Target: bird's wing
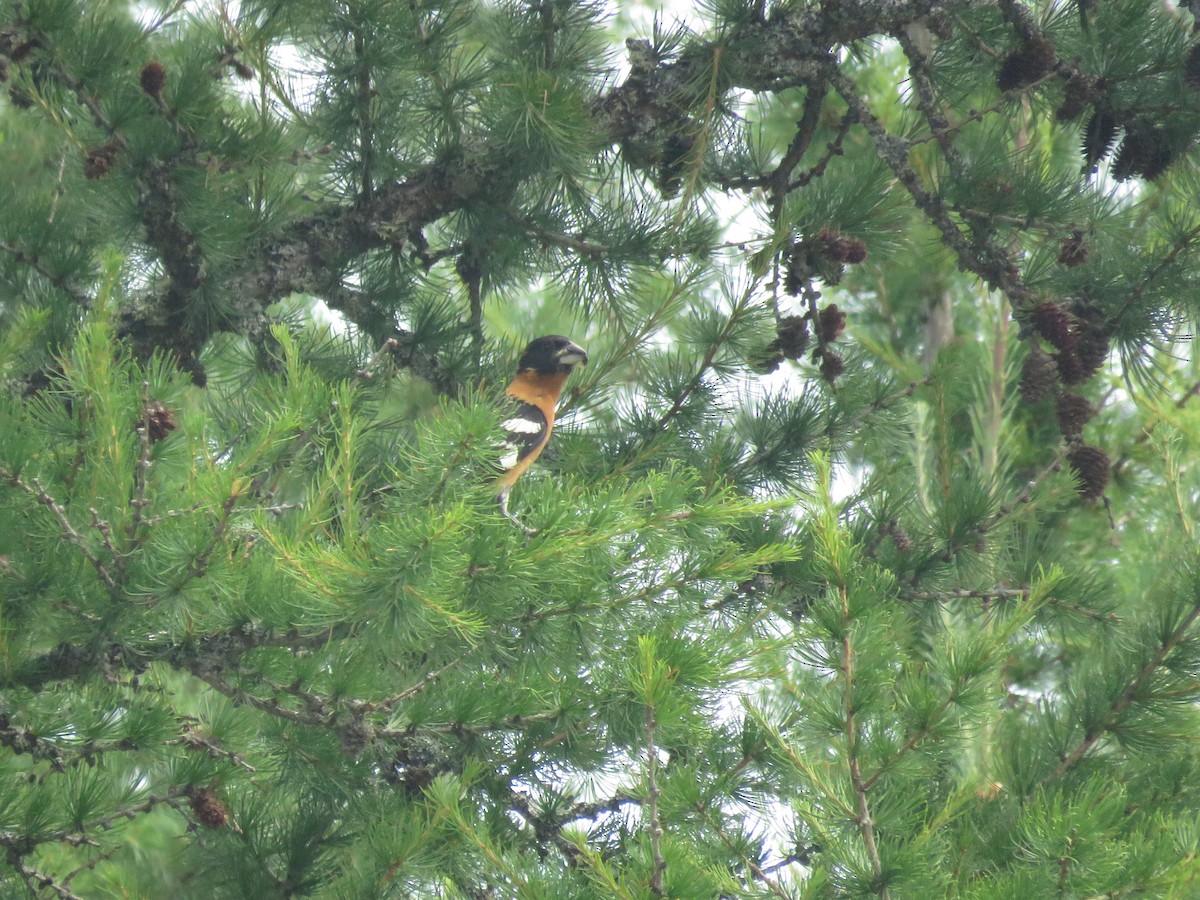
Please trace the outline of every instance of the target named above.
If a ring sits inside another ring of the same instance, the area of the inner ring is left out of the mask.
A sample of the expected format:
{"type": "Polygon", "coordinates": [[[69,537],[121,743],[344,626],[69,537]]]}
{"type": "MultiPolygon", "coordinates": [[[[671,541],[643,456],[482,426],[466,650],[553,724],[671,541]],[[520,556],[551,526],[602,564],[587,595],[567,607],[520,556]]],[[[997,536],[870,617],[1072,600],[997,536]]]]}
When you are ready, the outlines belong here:
{"type": "Polygon", "coordinates": [[[519,402],[513,404],[501,424],[505,437],[502,446],[500,465],[504,472],[500,480],[511,483],[532,463],[548,439],[550,427],[546,416],[539,407],[529,403],[519,402]]]}

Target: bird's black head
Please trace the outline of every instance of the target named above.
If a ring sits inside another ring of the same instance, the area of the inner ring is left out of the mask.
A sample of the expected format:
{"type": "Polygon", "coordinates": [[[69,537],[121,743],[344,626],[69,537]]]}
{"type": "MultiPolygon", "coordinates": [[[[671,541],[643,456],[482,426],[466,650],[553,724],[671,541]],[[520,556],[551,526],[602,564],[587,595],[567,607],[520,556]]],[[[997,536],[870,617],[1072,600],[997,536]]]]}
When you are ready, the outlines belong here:
{"type": "Polygon", "coordinates": [[[576,365],[587,364],[588,356],[585,350],[564,336],[558,335],[549,335],[535,339],[527,346],[518,363],[518,370],[533,370],[539,374],[548,375],[557,373],[568,372],[576,365]]]}

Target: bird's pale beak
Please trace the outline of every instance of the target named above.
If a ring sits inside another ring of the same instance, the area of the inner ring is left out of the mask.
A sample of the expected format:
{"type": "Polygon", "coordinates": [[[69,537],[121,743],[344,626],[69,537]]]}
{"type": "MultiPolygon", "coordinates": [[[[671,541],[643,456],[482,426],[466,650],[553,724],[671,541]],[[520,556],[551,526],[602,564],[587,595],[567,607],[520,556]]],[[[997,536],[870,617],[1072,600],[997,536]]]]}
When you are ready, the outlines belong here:
{"type": "Polygon", "coordinates": [[[583,348],[573,343],[569,343],[567,346],[558,351],[556,355],[558,360],[561,364],[569,366],[580,365],[586,365],[588,361],[588,354],[583,348]]]}

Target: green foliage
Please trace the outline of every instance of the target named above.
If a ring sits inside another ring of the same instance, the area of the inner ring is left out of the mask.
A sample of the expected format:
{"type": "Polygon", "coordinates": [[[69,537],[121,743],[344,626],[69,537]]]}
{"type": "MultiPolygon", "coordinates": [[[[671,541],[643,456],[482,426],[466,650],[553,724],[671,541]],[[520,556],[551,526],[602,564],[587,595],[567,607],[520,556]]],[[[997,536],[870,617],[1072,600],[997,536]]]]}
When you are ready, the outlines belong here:
{"type": "Polygon", "coordinates": [[[710,3],[671,24],[587,1],[162,4],[23,0],[0,16],[0,355],[0,888],[6,896],[123,897],[1188,897],[1196,894],[1200,637],[1196,373],[1186,342],[1198,314],[1200,63],[1189,12],[1155,3],[710,3]],[[511,494],[526,534],[498,511],[494,487],[504,387],[527,340],[561,332],[587,347],[591,361],[567,380],[550,446],[511,494]]]}

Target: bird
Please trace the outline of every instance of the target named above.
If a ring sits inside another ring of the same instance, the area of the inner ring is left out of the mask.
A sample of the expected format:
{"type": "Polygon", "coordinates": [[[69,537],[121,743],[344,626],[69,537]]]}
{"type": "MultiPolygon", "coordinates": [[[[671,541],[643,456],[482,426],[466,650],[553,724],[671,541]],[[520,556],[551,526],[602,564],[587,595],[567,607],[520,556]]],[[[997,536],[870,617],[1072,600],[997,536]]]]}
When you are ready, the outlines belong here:
{"type": "Polygon", "coordinates": [[[506,394],[512,404],[512,411],[500,422],[505,436],[500,464],[504,471],[494,482],[501,512],[528,534],[535,534],[536,530],[525,527],[508,508],[508,497],[513,486],[545,449],[553,430],[557,403],[566,380],[575,366],[587,364],[588,354],[582,347],[562,335],[545,335],[530,342],[519,359],[515,376],[506,389],[506,394]]]}

